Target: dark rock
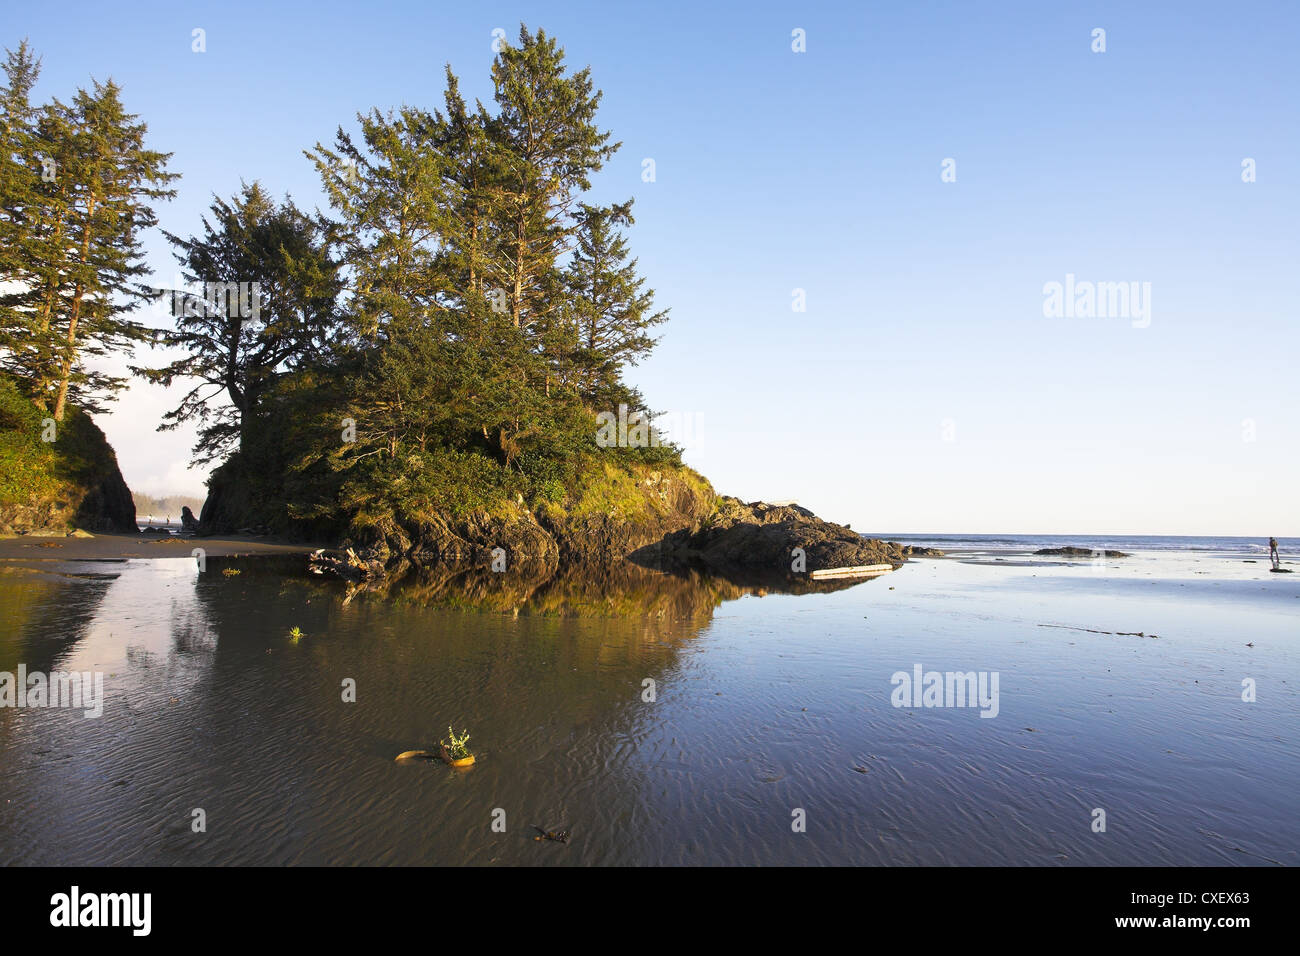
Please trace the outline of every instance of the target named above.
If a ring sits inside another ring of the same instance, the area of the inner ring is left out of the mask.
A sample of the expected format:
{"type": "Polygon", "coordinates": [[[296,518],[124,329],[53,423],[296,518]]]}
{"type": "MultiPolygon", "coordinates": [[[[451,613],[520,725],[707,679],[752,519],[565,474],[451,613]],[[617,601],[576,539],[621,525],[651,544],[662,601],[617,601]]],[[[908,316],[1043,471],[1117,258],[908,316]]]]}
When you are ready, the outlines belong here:
{"type": "Polygon", "coordinates": [[[559,567],[600,566],[614,562],[677,531],[698,528],[712,511],[715,497],[706,483],[689,481],[684,471],[647,469],[635,473],[635,494],[624,501],[631,514],[603,513],[572,514],[561,507],[543,506],[533,513],[519,500],[504,504],[493,513],[477,512],[459,517],[437,511],[399,521],[388,517],[362,528],[354,527],[341,544],[391,565],[405,558],[424,566],[439,564],[456,568],[492,568],[496,548],[504,552],[505,571],[533,578],[552,576],[559,567]]]}
{"type": "Polygon", "coordinates": [[[1128,553],[1112,550],[1097,551],[1092,549],[1069,546],[1069,547],[1039,549],[1033,553],[1037,555],[1049,555],[1086,558],[1094,558],[1098,557],[1117,558],[1130,557],[1128,553]]]}
{"type": "Polygon", "coordinates": [[[864,538],[844,526],[821,520],[806,509],[795,506],[778,506],[759,502],[747,503],[725,496],[718,499],[718,509],[697,529],[688,529],[672,534],[657,544],[632,553],[633,561],[667,570],[674,565],[699,564],[733,577],[738,571],[741,577],[757,574],[795,574],[795,549],[803,549],[805,572],[834,568],[880,564],[900,567],[907,561],[899,544],[864,538]]]}
{"type": "Polygon", "coordinates": [[[199,528],[199,521],[195,517],[192,511],[187,505],[182,508],[181,521],[183,530],[190,532],[197,532],[199,528]]]}
{"type": "MultiPolygon", "coordinates": [[[[107,454],[101,461],[97,474],[90,477],[87,490],[78,507],[75,522],[79,527],[92,532],[117,532],[134,533],[136,529],[136,515],[133,497],[119,469],[115,453],[104,439],[104,448],[107,454]]],[[[102,436],[102,432],[87,419],[87,424],[102,436]]]]}
{"type": "MultiPolygon", "coordinates": [[[[432,503],[416,514],[335,515],[348,526],[333,533],[325,525],[314,528],[315,540],[339,540],[339,548],[356,559],[322,554],[318,570],[374,584],[362,573],[379,564],[392,577],[408,566],[439,567],[459,576],[475,569],[493,573],[486,579],[499,588],[503,571],[527,581],[547,580],[563,569],[608,565],[629,558],[641,567],[669,571],[702,564],[738,584],[791,578],[795,548],[804,549],[804,571],[873,564],[903,565],[907,559],[899,545],[865,538],[846,527],[822,521],[806,508],[718,497],[704,479],[684,467],[607,467],[582,478],[588,483],[567,491],[560,499],[538,502],[532,511],[521,498],[494,503],[490,509],[457,515],[432,503]]],[[[255,491],[258,483],[237,454],[213,473],[200,520],[200,534],[225,533],[258,521],[279,536],[287,534],[283,522],[271,514],[288,508],[255,491]]]]}
{"type": "Polygon", "coordinates": [[[902,547],[902,551],[905,556],[912,557],[941,557],[945,555],[944,551],[937,549],[920,546],[908,545],[902,547]]]}

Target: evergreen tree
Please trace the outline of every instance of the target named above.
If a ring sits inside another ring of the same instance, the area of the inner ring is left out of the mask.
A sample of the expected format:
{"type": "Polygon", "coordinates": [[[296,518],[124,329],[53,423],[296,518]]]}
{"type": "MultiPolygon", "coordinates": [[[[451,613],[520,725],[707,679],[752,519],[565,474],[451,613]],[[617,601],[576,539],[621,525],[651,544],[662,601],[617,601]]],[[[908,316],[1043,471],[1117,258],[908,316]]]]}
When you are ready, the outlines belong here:
{"type": "Polygon", "coordinates": [[[446,70],[445,114],[438,112],[432,122],[435,145],[445,160],[442,169],[448,212],[441,253],[441,265],[448,275],[453,297],[463,307],[473,309],[483,304],[498,312],[505,312],[504,289],[487,289],[484,281],[491,271],[488,259],[496,243],[491,216],[492,205],[502,177],[503,155],[492,136],[493,120],[480,102],[471,113],[459,91],[459,81],[448,66],[446,70]],[[489,291],[500,294],[500,298],[486,296],[489,291]]]}
{"type": "Polygon", "coordinates": [[[380,341],[392,323],[406,325],[429,318],[439,293],[448,288],[434,262],[451,206],[444,192],[442,155],[433,148],[432,117],[416,108],[405,107],[397,113],[357,115],[366,149],[358,148],[340,127],[332,151],[319,143],[307,154],[318,170],[338,220],[330,224],[330,233],[349,272],[349,316],[357,336],[368,341],[380,341]]]}
{"type": "Polygon", "coordinates": [[[236,447],[244,449],[265,395],[283,373],[320,359],[337,336],[336,302],[341,286],[337,263],[330,257],[319,225],[286,200],[277,205],[256,182],[230,200],[214,199],[210,218],[202,219],[204,236],[184,239],[166,231],[187,282],[203,287],[202,295],[183,291],[175,297],[176,327],[158,337],[163,345],[184,350],[188,354],[160,369],[135,369],[154,383],[169,385],[178,377],[198,380],[175,409],[164,416],[164,430],[194,419],[201,423],[195,454],[199,461],[213,460],[236,447]],[[213,403],[219,395],[229,404],[213,403]]]}
{"type": "Polygon", "coordinates": [[[499,180],[489,196],[498,240],[489,259],[489,284],[501,287],[508,296],[510,314],[516,327],[526,329],[553,316],[561,303],[557,262],[569,247],[574,228],[570,214],[581,192],[591,188],[589,179],[619,147],[594,121],[601,94],[593,88],[589,68],[566,76],[563,49],[541,29],[534,35],[521,25],[518,46],[503,45],[491,66],[498,114],[490,129],[499,153],[499,180]]]}
{"type": "Polygon", "coordinates": [[[81,142],[75,111],[55,98],[40,110],[35,140],[38,152],[33,159],[41,168],[24,236],[24,275],[17,294],[19,307],[29,318],[29,336],[20,357],[34,402],[43,410],[48,410],[58,377],[58,360],[61,353],[60,318],[69,312],[69,286],[67,282],[74,252],[70,240],[76,217],[77,181],[70,171],[76,169],[81,142]]]}
{"type": "Polygon", "coordinates": [[[667,310],[654,311],[654,291],[643,288],[645,280],[637,275],[635,258],[629,260],[626,240],[617,227],[632,225],[631,200],[623,204],[602,208],[583,203],[577,216],[579,224],[577,244],[563,278],[568,297],[568,313],[573,327],[573,351],[566,364],[582,399],[592,406],[613,405],[626,396],[620,394],[622,369],[635,365],[651,351],[656,342],[649,331],[668,318],[667,310]]]}
{"type": "Polygon", "coordinates": [[[37,324],[33,293],[33,265],[38,259],[36,232],[40,228],[41,194],[41,150],[37,126],[38,110],[30,104],[30,93],[39,76],[40,64],[24,39],[16,51],[6,50],[5,85],[0,90],[0,367],[25,381],[34,361],[37,324]]]}
{"type": "MultiPolygon", "coordinates": [[[[174,241],[191,278],[237,280],[282,275],[283,286],[300,290],[288,301],[317,305],[272,313],[259,339],[224,312],[186,312],[165,342],[184,349],[189,357],[148,374],[158,382],[191,375],[201,382],[168,417],[166,428],[195,417],[204,422],[198,453],[211,459],[239,444],[241,454],[231,457],[227,477],[258,486],[258,497],[284,503],[286,512],[326,520],[341,507],[360,525],[379,529],[399,517],[449,505],[481,507],[514,488],[560,501],[567,483],[580,480],[595,454],[593,409],[644,403],[621,375],[653,348],[652,328],[665,319],[637,272],[620,229],[631,224],[630,202],[606,208],[582,202],[592,176],[618,148],[594,121],[600,98],[586,69],[570,75],[555,40],[521,26],[519,45],[503,47],[492,67],[494,101],[467,104],[449,67],[442,109],[431,113],[417,107],[358,115],[359,135],[338,130],[334,142],[305,152],[320,175],[331,209],[316,214],[309,237],[301,218],[285,213],[299,242],[283,259],[314,264],[315,286],[300,285],[259,235],[280,214],[260,192],[215,205],[204,238],[174,241]],[[282,342],[288,351],[262,350],[262,340],[282,342]]],[[[675,461],[675,448],[600,452],[655,462],[675,461]]]]}
{"type": "Polygon", "coordinates": [[[25,40],[16,51],[9,51],[5,66],[6,84],[0,95],[0,173],[0,274],[6,285],[0,297],[0,366],[25,380],[34,403],[61,421],[70,398],[95,411],[125,384],[125,379],[89,368],[85,360],[129,347],[145,335],[143,327],[128,316],[148,291],[137,281],[144,273],[139,233],[157,223],[151,203],[174,194],[166,185],[176,177],[165,171],[166,155],[143,148],[146,126],[122,107],[119,88],[110,81],[78,92],[71,105],[55,100],[38,109],[30,104],[30,92],[40,72],[25,40]]]}
{"type": "Polygon", "coordinates": [[[152,203],[175,194],[166,184],[178,177],[165,171],[168,155],[144,148],[145,125],[122,107],[119,88],[111,81],[79,91],[69,107],[55,100],[44,109],[38,123],[38,139],[46,151],[40,167],[53,169],[53,177],[42,177],[38,203],[25,218],[26,235],[20,279],[23,289],[16,308],[30,316],[31,333],[25,354],[36,403],[61,421],[70,399],[93,411],[125,385],[125,379],[89,368],[85,359],[127,349],[147,335],[144,326],[130,318],[130,312],[153,292],[137,280],[146,273],[139,234],[157,223],[152,203]]]}

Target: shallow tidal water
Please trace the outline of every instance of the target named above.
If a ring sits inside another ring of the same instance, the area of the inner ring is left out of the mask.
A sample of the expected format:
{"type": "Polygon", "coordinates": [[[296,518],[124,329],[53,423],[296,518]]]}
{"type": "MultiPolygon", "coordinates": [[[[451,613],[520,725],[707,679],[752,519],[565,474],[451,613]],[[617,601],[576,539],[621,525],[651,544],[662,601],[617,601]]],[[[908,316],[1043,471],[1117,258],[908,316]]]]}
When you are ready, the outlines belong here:
{"type": "Polygon", "coordinates": [[[489,580],[350,597],[339,584],[307,578],[295,562],[269,558],[213,561],[201,575],[191,559],[0,565],[0,671],[103,671],[105,698],[102,718],[67,709],[0,708],[0,858],[9,864],[617,864],[1300,865],[1300,584],[1229,556],[1140,553],[1120,563],[918,560],[891,574],[828,594],[763,594],[714,582],[640,572],[622,586],[540,594],[489,580]],[[891,675],[922,669],[998,673],[998,716],[984,719],[977,707],[895,708],[891,675]],[[469,729],[478,764],[467,770],[393,759],[404,750],[435,747],[450,725],[469,729]],[[533,825],[571,831],[568,844],[534,840],[533,825]],[[204,810],[207,832],[192,832],[195,808],[204,810]],[[356,703],[343,702],[344,680],[355,680],[356,703]],[[1094,809],[1105,810],[1106,832],[1094,832],[1094,809]],[[1242,701],[1245,680],[1254,680],[1257,700],[1242,701]]]}

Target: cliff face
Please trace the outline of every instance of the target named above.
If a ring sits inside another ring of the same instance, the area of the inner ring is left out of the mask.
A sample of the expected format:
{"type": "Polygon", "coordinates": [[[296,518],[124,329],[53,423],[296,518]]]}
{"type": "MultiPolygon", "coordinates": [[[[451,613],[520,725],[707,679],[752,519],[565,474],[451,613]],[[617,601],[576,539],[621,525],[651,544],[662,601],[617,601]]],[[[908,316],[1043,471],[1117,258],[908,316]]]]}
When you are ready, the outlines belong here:
{"type": "Polygon", "coordinates": [[[520,500],[502,502],[492,509],[459,516],[441,512],[402,516],[365,528],[353,528],[343,543],[386,563],[403,556],[424,563],[491,566],[495,549],[501,549],[507,570],[549,575],[559,567],[608,564],[672,533],[697,526],[712,512],[716,496],[706,481],[688,468],[605,467],[587,475],[582,486],[570,490],[560,502],[546,502],[533,511],[520,500]]]}
{"type": "Polygon", "coordinates": [[[132,495],[120,471],[114,451],[101,432],[87,417],[86,420],[104,442],[104,456],[100,461],[100,466],[80,487],[84,492],[78,505],[74,520],[76,527],[91,531],[137,533],[135,504],[132,495]]]}
{"type": "Polygon", "coordinates": [[[52,423],[6,379],[0,379],[0,534],[68,532],[76,528],[93,532],[136,532],[134,501],[119,469],[114,450],[93,420],[79,409],[69,408],[62,423],[52,423]]]}

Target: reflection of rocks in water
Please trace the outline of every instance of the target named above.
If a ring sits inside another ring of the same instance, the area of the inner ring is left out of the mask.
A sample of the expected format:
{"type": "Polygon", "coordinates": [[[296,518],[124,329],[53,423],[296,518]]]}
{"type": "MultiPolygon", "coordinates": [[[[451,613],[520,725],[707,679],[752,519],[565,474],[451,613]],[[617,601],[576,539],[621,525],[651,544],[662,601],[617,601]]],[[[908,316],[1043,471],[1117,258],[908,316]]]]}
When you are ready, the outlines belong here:
{"type": "Polygon", "coordinates": [[[57,668],[85,636],[118,573],[79,572],[75,570],[40,571],[19,567],[0,567],[0,670],[14,672],[18,663],[26,664],[30,671],[48,672],[57,668]]]}
{"type": "Polygon", "coordinates": [[[830,593],[862,582],[853,580],[813,581],[802,575],[756,574],[751,570],[735,574],[684,566],[667,573],[626,560],[613,564],[576,566],[548,576],[520,570],[495,573],[481,566],[456,568],[445,564],[423,567],[407,561],[379,580],[348,584],[344,603],[364,594],[415,604],[503,613],[565,617],[650,617],[681,621],[706,621],[721,603],[748,595],[830,593]]]}

